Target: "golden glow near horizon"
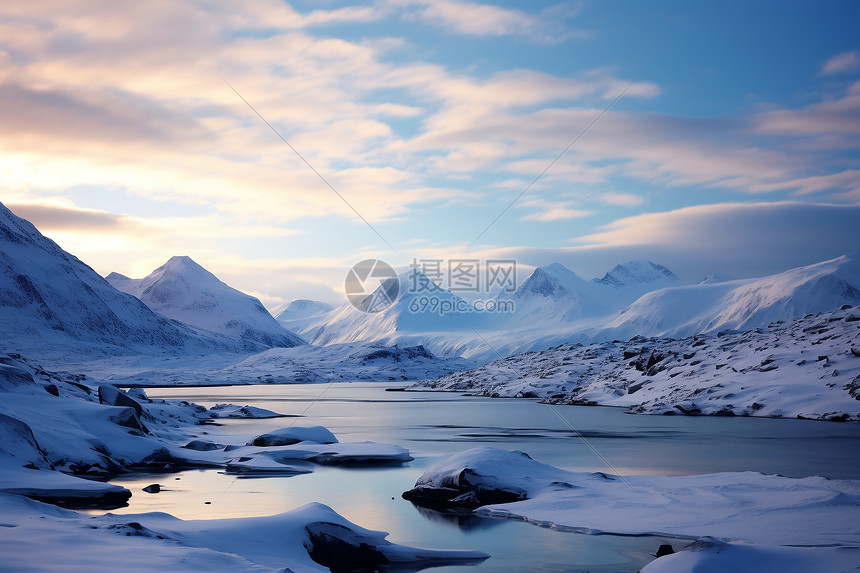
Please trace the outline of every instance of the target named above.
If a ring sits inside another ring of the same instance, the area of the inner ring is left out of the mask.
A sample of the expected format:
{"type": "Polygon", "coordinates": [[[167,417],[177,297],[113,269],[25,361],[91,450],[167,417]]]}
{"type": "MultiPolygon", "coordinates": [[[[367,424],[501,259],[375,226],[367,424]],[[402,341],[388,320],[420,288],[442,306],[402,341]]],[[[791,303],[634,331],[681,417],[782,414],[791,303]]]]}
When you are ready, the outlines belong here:
{"type": "Polygon", "coordinates": [[[143,276],[175,254],[187,254],[237,288],[255,292],[270,307],[296,297],[340,301],[344,270],[365,256],[380,256],[401,267],[416,257],[502,256],[519,258],[524,267],[560,260],[585,276],[596,276],[623,259],[646,257],[668,265],[680,274],[719,271],[739,276],[763,274],[860,249],[860,231],[851,223],[860,203],[860,169],[856,156],[860,134],[860,50],[840,8],[789,7],[777,29],[756,26],[759,16],[692,6],[670,19],[661,7],[628,6],[619,13],[598,4],[523,3],[506,6],[466,1],[381,0],[358,6],[329,2],[319,9],[273,0],[121,3],[98,0],[27,2],[13,0],[0,7],[0,200],[98,271],[143,276]],[[466,246],[625,88],[624,96],[470,249],[466,246]],[[731,32],[739,40],[729,49],[714,46],[714,34],[731,32]],[[273,131],[287,140],[344,200],[329,188],[273,131]],[[226,79],[271,125],[271,130],[225,83],[226,79]],[[356,211],[395,249],[393,253],[356,215],[356,211]],[[809,27],[804,47],[790,40],[809,27]],[[776,235],[793,241],[776,249],[776,235]]]}

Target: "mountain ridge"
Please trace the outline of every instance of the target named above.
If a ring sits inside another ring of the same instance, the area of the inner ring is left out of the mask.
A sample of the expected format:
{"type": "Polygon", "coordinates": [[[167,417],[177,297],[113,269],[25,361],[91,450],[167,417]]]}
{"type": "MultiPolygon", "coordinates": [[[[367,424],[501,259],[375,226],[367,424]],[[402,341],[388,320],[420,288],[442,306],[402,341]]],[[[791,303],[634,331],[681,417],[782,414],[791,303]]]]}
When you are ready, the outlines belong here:
{"type": "Polygon", "coordinates": [[[94,270],[46,237],[31,223],[17,216],[0,202],[0,316],[4,325],[2,335],[7,349],[16,349],[27,352],[37,348],[48,354],[71,351],[78,352],[115,353],[149,351],[178,351],[207,352],[232,350],[234,345],[228,339],[207,335],[154,313],[136,298],[116,290],[94,270]]]}

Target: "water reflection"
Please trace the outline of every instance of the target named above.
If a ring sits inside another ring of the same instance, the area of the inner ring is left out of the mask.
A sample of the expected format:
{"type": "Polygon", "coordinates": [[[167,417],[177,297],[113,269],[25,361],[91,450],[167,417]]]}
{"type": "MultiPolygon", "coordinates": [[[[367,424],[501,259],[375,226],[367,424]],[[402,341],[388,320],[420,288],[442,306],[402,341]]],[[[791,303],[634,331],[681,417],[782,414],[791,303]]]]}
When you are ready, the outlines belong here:
{"type": "MultiPolygon", "coordinates": [[[[679,549],[686,543],[664,537],[630,537],[582,535],[539,527],[523,522],[418,508],[400,497],[434,461],[471,447],[487,445],[525,451],[537,460],[574,471],[611,471],[582,440],[580,435],[622,474],[685,474],[751,470],[797,477],[823,475],[835,478],[860,478],[860,457],[846,454],[860,449],[860,424],[733,418],[699,418],[627,415],[617,408],[555,407],[576,432],[548,412],[547,406],[524,400],[497,400],[438,393],[422,394],[384,392],[384,384],[335,384],[318,400],[321,388],[312,385],[158,389],[149,391],[150,396],[185,399],[208,405],[229,402],[253,405],[286,414],[301,413],[310,405],[299,425],[325,425],[342,441],[372,441],[396,444],[409,449],[416,460],[400,467],[312,467],[313,474],[245,479],[213,469],[184,471],[174,475],[130,474],[114,481],[134,491],[128,507],[114,513],[165,511],[184,519],[273,515],[313,501],[325,503],[349,520],[368,528],[392,532],[390,540],[412,546],[481,550],[493,556],[477,569],[454,566],[435,569],[438,573],[577,572],[610,573],[635,572],[650,561],[660,544],[669,542],[679,549]],[[162,493],[148,494],[140,490],[153,482],[163,485],[162,493]]],[[[200,427],[200,437],[220,443],[241,443],[282,425],[279,420],[226,420],[218,427],[200,427]]]]}
{"type": "Polygon", "coordinates": [[[430,521],[457,528],[464,531],[485,530],[494,528],[499,526],[504,522],[500,519],[477,516],[470,510],[452,509],[438,510],[425,507],[412,503],[413,508],[424,518],[430,521]]]}

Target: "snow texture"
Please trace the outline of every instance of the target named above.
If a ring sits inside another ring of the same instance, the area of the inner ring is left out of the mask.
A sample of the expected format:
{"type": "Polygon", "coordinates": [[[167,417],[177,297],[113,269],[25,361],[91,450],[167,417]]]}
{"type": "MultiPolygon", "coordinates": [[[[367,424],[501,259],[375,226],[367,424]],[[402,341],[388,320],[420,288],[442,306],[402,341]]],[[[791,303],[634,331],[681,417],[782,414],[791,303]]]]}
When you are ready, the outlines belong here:
{"type": "Polygon", "coordinates": [[[87,516],[11,495],[0,494],[0,527],[4,528],[0,540],[3,570],[12,573],[42,571],[89,572],[121,569],[130,573],[149,573],[153,571],[230,573],[241,571],[272,573],[290,571],[294,573],[328,572],[330,565],[343,568],[344,561],[371,569],[381,564],[416,569],[432,566],[474,563],[487,559],[488,555],[474,551],[422,549],[395,544],[386,540],[388,533],[364,529],[348,521],[325,505],[312,503],[288,512],[267,517],[185,521],[163,513],[87,516]],[[139,559],[130,556],[146,556],[139,559]]]}
{"type": "Polygon", "coordinates": [[[279,324],[269,313],[258,299],[235,289],[222,282],[213,274],[186,256],[175,256],[143,279],[131,279],[117,273],[108,274],[107,281],[119,290],[135,296],[146,304],[151,310],[164,316],[205,330],[221,334],[241,342],[246,351],[259,351],[273,347],[291,347],[304,344],[302,339],[279,324]]]}
{"type": "Polygon", "coordinates": [[[625,342],[618,341],[585,345],[564,345],[548,350],[505,358],[478,368],[419,383],[411,388],[467,392],[485,396],[537,398],[553,403],[622,406],[635,413],[737,415],[780,417],[798,417],[826,420],[860,420],[860,307],[849,307],[827,313],[813,315],[788,323],[779,322],[748,332],[725,331],[713,336],[699,335],[681,339],[635,337],[625,342]]]}

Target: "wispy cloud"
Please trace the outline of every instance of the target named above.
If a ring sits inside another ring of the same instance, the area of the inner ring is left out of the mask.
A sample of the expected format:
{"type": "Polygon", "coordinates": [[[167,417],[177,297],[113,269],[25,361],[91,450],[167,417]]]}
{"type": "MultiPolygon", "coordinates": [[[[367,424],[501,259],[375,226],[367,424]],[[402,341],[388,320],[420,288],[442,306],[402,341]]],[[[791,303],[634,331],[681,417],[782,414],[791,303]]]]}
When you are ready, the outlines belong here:
{"type": "Polygon", "coordinates": [[[829,75],[854,72],[860,69],[860,51],[855,50],[841,53],[827,60],[820,72],[821,75],[829,75]]]}
{"type": "Polygon", "coordinates": [[[535,209],[537,210],[520,218],[524,221],[539,221],[543,222],[552,221],[581,218],[592,215],[593,211],[577,208],[573,202],[558,202],[541,199],[533,199],[521,202],[519,206],[522,209],[535,209]]]}
{"type": "Polygon", "coordinates": [[[520,37],[540,43],[555,43],[574,38],[589,38],[593,32],[567,26],[567,20],[572,19],[579,11],[578,7],[568,4],[561,4],[547,9],[536,15],[524,11],[487,4],[460,0],[393,0],[402,7],[412,9],[408,14],[430,24],[434,24],[454,33],[478,36],[509,36],[520,37]]]}

